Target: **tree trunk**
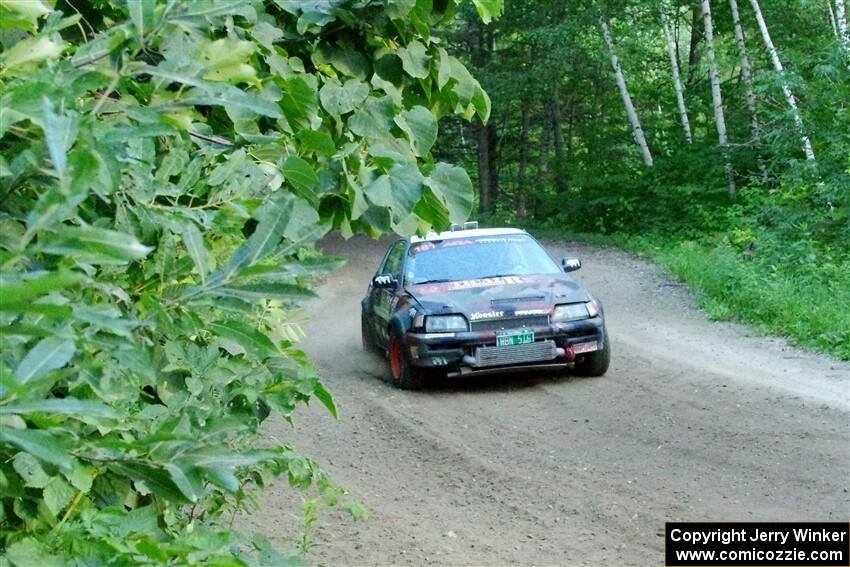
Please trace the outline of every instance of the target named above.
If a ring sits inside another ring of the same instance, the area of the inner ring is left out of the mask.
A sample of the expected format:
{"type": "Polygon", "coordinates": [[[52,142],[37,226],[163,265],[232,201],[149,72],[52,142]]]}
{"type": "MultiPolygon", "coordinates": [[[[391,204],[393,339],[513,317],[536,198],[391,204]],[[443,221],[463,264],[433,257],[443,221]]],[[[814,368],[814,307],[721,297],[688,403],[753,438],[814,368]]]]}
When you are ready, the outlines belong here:
{"type": "Polygon", "coordinates": [[[694,85],[701,58],[701,53],[699,46],[703,38],[703,29],[701,25],[702,17],[701,9],[699,5],[695,4],[692,9],[692,15],[691,32],[688,65],[687,87],[690,88],[694,85]]]}
{"type": "Polygon", "coordinates": [[[526,179],[526,175],[528,164],[528,133],[530,125],[530,105],[528,99],[524,98],[522,102],[522,110],[521,127],[519,143],[519,148],[520,156],[518,176],[517,209],[517,219],[525,219],[527,216],[527,190],[528,184],[526,179]]]}
{"type": "Polygon", "coordinates": [[[539,142],[539,154],[538,169],[539,183],[545,185],[549,170],[548,165],[550,146],[550,122],[548,119],[546,105],[544,104],[543,114],[541,122],[541,130],[539,142]]]}
{"type": "Polygon", "coordinates": [[[850,55],[850,30],[848,30],[848,23],[844,0],[835,0],[836,6],[835,13],[840,40],[846,52],[850,55]]]}
{"type": "Polygon", "coordinates": [[[500,141],[495,123],[491,121],[486,127],[488,136],[489,156],[489,172],[488,176],[490,185],[489,190],[492,203],[492,210],[495,211],[499,196],[499,163],[500,141]]]}
{"type": "MultiPolygon", "coordinates": [[[[753,7],[762,36],[771,58],[772,62],[780,81],[781,87],[793,116],[807,160],[814,161],[815,157],[809,137],[805,133],[802,120],[795,97],[784,78],[784,69],[770,35],[759,5],[758,0],[750,0],[753,7]]],[[[836,0],[837,3],[843,0],[836,0]]]]}
{"type": "Polygon", "coordinates": [[[750,64],[745,43],[745,38],[738,9],[737,0],[729,0],[733,21],[734,29],[738,47],[741,67],[741,76],[744,84],[747,106],[751,116],[752,134],[755,141],[760,141],[760,127],[757,115],[756,106],[756,101],[750,64]]]}
{"type": "Polygon", "coordinates": [[[688,143],[692,143],[692,135],[684,97],[677,55],[677,51],[673,36],[670,29],[668,18],[662,3],[660,10],[660,14],[668,51],[671,63],[674,86],[679,110],[685,137],[688,143]]]}
{"type": "Polygon", "coordinates": [[[556,88],[553,95],[550,108],[550,118],[552,126],[553,145],[555,154],[554,181],[556,192],[561,193],[566,190],[566,186],[564,182],[565,176],[565,166],[566,166],[563,149],[563,138],[561,126],[561,109],[558,89],[556,88]]]}
{"type": "Polygon", "coordinates": [[[637,113],[630,97],[624,77],[616,54],[614,48],[613,40],[611,36],[607,22],[604,18],[600,18],[600,23],[605,41],[609,50],[611,62],[615,74],[616,82],[626,110],[631,127],[634,139],[640,148],[644,163],[650,168],[653,164],[653,159],[651,153],[644,136],[637,113]]]}
{"type": "Polygon", "coordinates": [[[710,0],[702,0],[702,8],[704,23],[705,36],[714,111],[720,148],[723,155],[725,170],[730,194],[735,194],[736,186],[730,158],[721,90],[716,61],[713,37],[713,28],[711,16],[710,0]]]}
{"type": "Polygon", "coordinates": [[[834,34],[836,38],[840,39],[840,35],[838,27],[835,13],[832,6],[832,0],[825,0],[826,5],[830,23],[834,34]]]}
{"type": "Polygon", "coordinates": [[[478,131],[477,155],[479,196],[479,212],[486,213],[493,211],[493,204],[494,200],[491,192],[490,167],[490,138],[487,125],[479,124],[478,131]]]}

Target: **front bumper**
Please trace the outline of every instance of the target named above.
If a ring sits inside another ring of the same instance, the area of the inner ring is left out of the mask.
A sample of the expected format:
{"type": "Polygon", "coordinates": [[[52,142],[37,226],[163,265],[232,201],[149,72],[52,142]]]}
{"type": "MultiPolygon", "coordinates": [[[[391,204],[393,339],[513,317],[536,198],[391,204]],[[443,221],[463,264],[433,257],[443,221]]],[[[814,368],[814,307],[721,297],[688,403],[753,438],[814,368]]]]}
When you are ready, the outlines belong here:
{"type": "Polygon", "coordinates": [[[449,333],[420,333],[408,332],[404,337],[405,346],[410,354],[409,361],[414,366],[428,368],[442,368],[451,371],[461,368],[492,369],[518,366],[562,364],[574,360],[571,346],[596,340],[601,350],[605,332],[603,317],[598,316],[594,318],[564,323],[555,323],[544,326],[520,327],[534,332],[535,343],[532,348],[537,348],[542,352],[551,352],[552,358],[514,364],[490,364],[475,355],[478,347],[492,347],[496,345],[496,330],[449,333]],[[541,343],[553,343],[553,348],[548,349],[541,343]]]}

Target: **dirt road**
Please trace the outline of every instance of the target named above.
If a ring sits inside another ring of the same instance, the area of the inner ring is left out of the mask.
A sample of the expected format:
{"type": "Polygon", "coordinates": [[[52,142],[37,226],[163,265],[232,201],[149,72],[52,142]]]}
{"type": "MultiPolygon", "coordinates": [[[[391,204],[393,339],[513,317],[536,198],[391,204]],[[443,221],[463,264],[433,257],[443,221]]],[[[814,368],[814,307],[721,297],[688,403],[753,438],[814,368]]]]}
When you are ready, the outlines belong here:
{"type": "MultiPolygon", "coordinates": [[[[387,244],[358,239],[325,241],[324,251],[349,258],[348,266],[331,275],[320,289],[321,299],[309,306],[308,340],[305,345],[338,403],[341,415],[336,421],[319,406],[297,413],[295,430],[278,424],[269,432],[317,460],[369,510],[369,520],[355,523],[341,510],[325,511],[313,537],[312,561],[336,565],[661,565],[665,520],[850,520],[850,365],[788,347],[783,340],[761,337],[747,326],[707,321],[686,290],[658,269],[622,252],[565,243],[547,243],[554,256],[579,255],[585,266],[576,276],[604,302],[613,348],[613,363],[606,377],[594,379],[540,376],[480,377],[420,392],[397,391],[380,380],[384,362],[360,351],[359,302],[387,244]]],[[[297,496],[282,482],[266,495],[262,511],[249,524],[279,541],[299,526],[297,496]]]]}

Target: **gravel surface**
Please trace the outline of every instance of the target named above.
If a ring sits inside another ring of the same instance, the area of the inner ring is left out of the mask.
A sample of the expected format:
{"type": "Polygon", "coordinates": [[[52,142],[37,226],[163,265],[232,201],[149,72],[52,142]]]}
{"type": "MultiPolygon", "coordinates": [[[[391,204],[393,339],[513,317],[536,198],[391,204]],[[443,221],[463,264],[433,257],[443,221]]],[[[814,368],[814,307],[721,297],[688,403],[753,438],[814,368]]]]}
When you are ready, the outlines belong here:
{"type": "MultiPolygon", "coordinates": [[[[850,520],[850,365],[788,346],[784,340],[762,336],[745,325],[708,321],[687,290],[659,268],[621,251],[561,242],[546,242],[554,256],[578,255],[585,265],[576,277],[604,302],[613,349],[611,370],[603,378],[518,375],[457,380],[420,392],[399,391],[381,381],[386,362],[360,350],[359,302],[388,243],[356,238],[346,242],[332,237],[323,243],[324,252],[349,258],[347,266],[329,276],[319,289],[321,299],[309,304],[306,348],[336,399],[341,414],[336,421],[318,404],[296,414],[295,429],[281,423],[269,425],[268,433],[318,461],[370,514],[368,521],[353,522],[343,510],[325,510],[312,534],[311,561],[332,565],[662,565],[664,521],[850,520]]],[[[283,545],[300,528],[299,495],[282,481],[265,493],[260,511],[246,520],[244,528],[259,530],[283,545]]]]}

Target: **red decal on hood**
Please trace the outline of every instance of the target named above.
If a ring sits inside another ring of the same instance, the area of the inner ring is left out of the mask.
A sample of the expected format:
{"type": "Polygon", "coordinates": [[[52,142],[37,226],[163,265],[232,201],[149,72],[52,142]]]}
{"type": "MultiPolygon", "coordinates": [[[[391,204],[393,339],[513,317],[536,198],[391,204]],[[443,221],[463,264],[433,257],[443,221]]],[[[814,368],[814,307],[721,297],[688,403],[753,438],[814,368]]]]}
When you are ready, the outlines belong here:
{"type": "Polygon", "coordinates": [[[525,283],[525,279],[519,276],[505,276],[499,277],[464,280],[418,286],[420,292],[425,294],[467,289],[508,285],[525,283]]]}

